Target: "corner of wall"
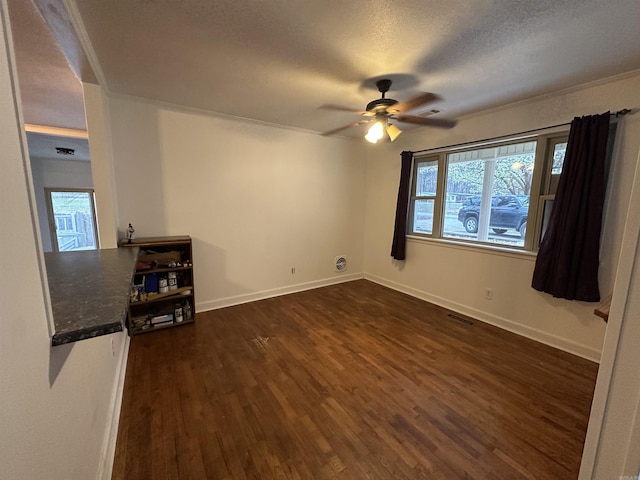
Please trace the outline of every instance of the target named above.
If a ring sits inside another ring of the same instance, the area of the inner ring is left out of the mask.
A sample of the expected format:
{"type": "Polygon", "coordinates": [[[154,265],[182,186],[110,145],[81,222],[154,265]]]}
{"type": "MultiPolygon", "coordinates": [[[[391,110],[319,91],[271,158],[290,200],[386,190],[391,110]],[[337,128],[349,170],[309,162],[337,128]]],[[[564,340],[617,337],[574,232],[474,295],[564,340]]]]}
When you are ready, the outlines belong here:
{"type": "Polygon", "coordinates": [[[121,333],[122,340],[117,362],[116,375],[109,404],[107,423],[107,427],[105,431],[97,479],[100,480],[110,480],[112,475],[120,416],[124,387],[130,342],[130,338],[126,331],[121,333]]]}
{"type": "Polygon", "coordinates": [[[92,169],[93,184],[96,198],[97,219],[100,248],[116,248],[118,243],[117,232],[117,206],[116,188],[113,169],[113,160],[108,102],[100,86],[83,82],[84,99],[89,139],[88,137],[92,169]]]}

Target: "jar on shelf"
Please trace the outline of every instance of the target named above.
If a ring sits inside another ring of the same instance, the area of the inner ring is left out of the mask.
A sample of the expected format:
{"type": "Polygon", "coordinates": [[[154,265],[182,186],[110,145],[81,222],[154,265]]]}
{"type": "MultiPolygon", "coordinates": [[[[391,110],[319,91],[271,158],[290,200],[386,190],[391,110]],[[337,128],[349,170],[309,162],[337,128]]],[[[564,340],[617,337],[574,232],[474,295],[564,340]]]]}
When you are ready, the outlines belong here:
{"type": "Polygon", "coordinates": [[[181,323],[184,319],[183,313],[183,309],[181,304],[177,303],[175,306],[174,315],[175,313],[175,320],[177,323],[181,323]]]}
{"type": "Polygon", "coordinates": [[[168,289],[169,291],[176,290],[178,287],[177,277],[176,272],[169,272],[168,275],[168,289]]]}

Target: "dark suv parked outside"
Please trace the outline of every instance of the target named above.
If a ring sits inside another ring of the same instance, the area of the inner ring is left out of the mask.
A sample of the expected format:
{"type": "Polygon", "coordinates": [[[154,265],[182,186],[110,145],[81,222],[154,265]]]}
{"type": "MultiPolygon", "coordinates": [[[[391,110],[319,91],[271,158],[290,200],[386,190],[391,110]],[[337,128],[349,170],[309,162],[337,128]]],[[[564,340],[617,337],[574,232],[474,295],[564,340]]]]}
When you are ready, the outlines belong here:
{"type": "MultiPolygon", "coordinates": [[[[529,198],[525,196],[507,195],[497,195],[492,197],[492,203],[489,227],[497,234],[503,234],[509,229],[515,229],[524,239],[526,228],[529,203],[529,198]]],[[[477,233],[481,196],[475,196],[465,200],[458,213],[458,219],[463,225],[466,231],[470,233],[477,233]]]]}

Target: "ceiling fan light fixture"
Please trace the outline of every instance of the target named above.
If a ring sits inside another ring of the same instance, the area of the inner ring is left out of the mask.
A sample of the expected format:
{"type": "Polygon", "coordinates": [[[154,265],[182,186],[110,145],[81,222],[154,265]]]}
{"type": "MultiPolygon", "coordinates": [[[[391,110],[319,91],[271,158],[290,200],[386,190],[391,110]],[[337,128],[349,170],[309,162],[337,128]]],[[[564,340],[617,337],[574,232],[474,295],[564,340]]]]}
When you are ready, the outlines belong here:
{"type": "Polygon", "coordinates": [[[371,143],[377,143],[378,140],[382,139],[385,131],[385,126],[383,121],[376,121],[371,128],[370,128],[364,138],[371,143]]]}
{"type": "Polygon", "coordinates": [[[387,127],[387,133],[389,137],[391,142],[393,142],[402,132],[399,128],[394,125],[390,123],[389,123],[387,127]]]}

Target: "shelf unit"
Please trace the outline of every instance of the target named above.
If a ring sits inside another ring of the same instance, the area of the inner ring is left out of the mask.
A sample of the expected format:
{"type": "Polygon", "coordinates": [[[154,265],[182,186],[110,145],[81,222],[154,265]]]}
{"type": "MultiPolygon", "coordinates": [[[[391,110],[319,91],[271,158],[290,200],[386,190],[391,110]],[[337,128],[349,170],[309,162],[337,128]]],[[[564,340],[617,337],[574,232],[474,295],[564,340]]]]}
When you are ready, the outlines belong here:
{"type": "Polygon", "coordinates": [[[123,248],[139,248],[138,259],[132,283],[127,315],[127,326],[130,336],[162,329],[194,323],[196,317],[193,267],[192,242],[190,236],[167,236],[133,239],[130,243],[124,239],[119,245],[123,248]]]}

